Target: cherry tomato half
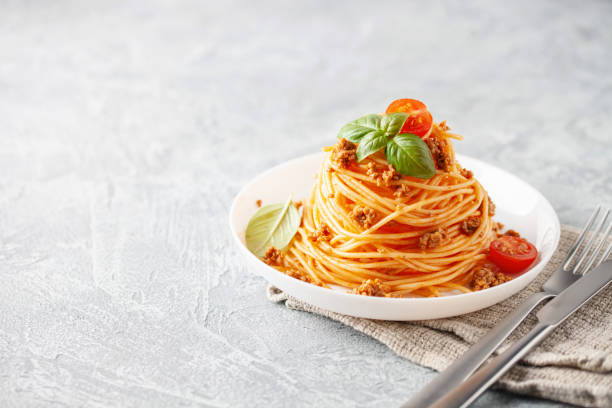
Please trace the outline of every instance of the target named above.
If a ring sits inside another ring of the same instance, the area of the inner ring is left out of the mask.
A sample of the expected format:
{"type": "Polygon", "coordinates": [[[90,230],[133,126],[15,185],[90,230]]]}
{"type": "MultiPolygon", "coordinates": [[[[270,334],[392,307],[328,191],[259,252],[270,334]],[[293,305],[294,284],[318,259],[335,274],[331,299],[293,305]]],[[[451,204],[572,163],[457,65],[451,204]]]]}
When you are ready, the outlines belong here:
{"type": "Polygon", "coordinates": [[[409,118],[408,118],[399,133],[412,133],[422,138],[429,133],[433,123],[432,116],[424,103],[414,99],[397,99],[390,104],[386,110],[386,114],[400,112],[404,112],[410,114],[409,118]]]}
{"type": "Polygon", "coordinates": [[[519,237],[505,235],[491,242],[489,250],[489,258],[506,273],[511,274],[517,274],[522,272],[530,266],[537,256],[537,249],[530,243],[524,239],[519,237]]]}

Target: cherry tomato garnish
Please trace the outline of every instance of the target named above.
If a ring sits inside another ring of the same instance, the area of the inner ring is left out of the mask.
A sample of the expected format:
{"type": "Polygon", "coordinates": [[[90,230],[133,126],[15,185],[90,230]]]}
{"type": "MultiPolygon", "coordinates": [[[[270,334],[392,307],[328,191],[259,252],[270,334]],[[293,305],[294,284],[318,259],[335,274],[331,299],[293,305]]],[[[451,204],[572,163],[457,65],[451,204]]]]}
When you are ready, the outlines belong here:
{"type": "Polygon", "coordinates": [[[506,273],[511,274],[517,274],[527,269],[533,262],[537,256],[537,249],[525,239],[518,237],[505,235],[491,242],[489,250],[489,258],[506,273]]]}
{"type": "Polygon", "coordinates": [[[390,104],[386,110],[386,114],[400,112],[404,112],[410,114],[399,133],[409,133],[414,134],[422,138],[429,133],[433,123],[432,117],[425,104],[420,101],[413,99],[397,99],[390,104]]]}

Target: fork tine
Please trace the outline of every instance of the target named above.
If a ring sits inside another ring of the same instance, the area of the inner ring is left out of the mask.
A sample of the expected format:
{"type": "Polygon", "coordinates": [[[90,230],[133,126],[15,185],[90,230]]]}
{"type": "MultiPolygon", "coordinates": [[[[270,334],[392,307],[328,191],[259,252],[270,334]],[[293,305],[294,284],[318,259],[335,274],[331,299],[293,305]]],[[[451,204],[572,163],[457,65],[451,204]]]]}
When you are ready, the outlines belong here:
{"type": "Polygon", "coordinates": [[[612,252],[612,241],[598,262],[596,266],[598,266],[603,262],[607,260],[609,256],[612,252]]]}
{"type": "Polygon", "coordinates": [[[601,239],[599,244],[597,246],[593,251],[586,264],[583,270],[583,274],[588,272],[593,264],[597,256],[606,243],[612,229],[612,221],[608,226],[601,239]]]}
{"type": "Polygon", "coordinates": [[[595,219],[599,214],[602,207],[600,203],[595,209],[589,218],[582,230],[580,234],[576,240],[568,253],[565,263],[563,265],[563,270],[568,271],[568,268],[574,256],[585,238],[586,234],[590,228],[593,223],[595,219]]]}
{"type": "Polygon", "coordinates": [[[606,209],[601,220],[600,221],[588,242],[585,246],[584,249],[576,263],[573,269],[573,273],[578,273],[582,264],[586,258],[593,246],[602,228],[605,223],[610,212],[610,210],[606,209]]]}

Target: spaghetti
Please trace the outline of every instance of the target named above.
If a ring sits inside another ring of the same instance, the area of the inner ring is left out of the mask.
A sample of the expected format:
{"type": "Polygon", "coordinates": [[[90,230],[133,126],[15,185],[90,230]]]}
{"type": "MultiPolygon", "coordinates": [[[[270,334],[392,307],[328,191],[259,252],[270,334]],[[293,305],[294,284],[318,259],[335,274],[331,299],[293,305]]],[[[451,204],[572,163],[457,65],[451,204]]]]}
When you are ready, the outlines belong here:
{"type": "MultiPolygon", "coordinates": [[[[490,243],[495,240],[498,259],[507,258],[503,267],[515,265],[519,257],[528,257],[532,262],[537,252],[534,247],[511,230],[502,237],[500,225],[493,220],[495,208],[486,191],[470,172],[456,162],[451,139],[463,140],[461,136],[451,133],[444,122],[424,128],[421,120],[405,120],[402,131],[408,126],[418,135],[411,135],[433,159],[430,178],[419,178],[402,175],[390,164],[389,151],[375,150],[357,160],[357,146],[342,138],[336,146],[328,148],[310,197],[303,201],[303,219],[294,238],[283,252],[270,247],[263,260],[290,276],[324,287],[335,285],[352,289],[355,294],[398,297],[413,296],[438,296],[450,292],[468,292],[487,288],[511,280],[513,276],[505,273],[489,257],[490,243]]],[[[411,109],[431,121],[431,116],[420,101],[406,99],[401,101],[400,108],[411,109]]],[[[350,134],[354,128],[350,123],[343,130],[350,134]]],[[[377,120],[375,115],[360,121],[377,120]]]]}
{"type": "Polygon", "coordinates": [[[487,248],[496,235],[497,225],[492,219],[493,209],[487,193],[478,181],[456,163],[450,139],[459,137],[446,131],[444,126],[434,125],[431,136],[444,146],[449,165],[447,170],[437,170],[435,176],[427,180],[399,176],[391,169],[385,170],[388,174],[376,170],[389,168],[386,160],[379,155],[373,155],[359,163],[343,161],[342,142],[326,155],[310,198],[304,204],[302,225],[278,269],[299,271],[304,279],[323,286],[334,284],[372,294],[438,296],[441,291],[458,290],[468,293],[474,267],[485,261],[487,248]],[[468,220],[476,227],[473,231],[469,231],[468,220]]]}

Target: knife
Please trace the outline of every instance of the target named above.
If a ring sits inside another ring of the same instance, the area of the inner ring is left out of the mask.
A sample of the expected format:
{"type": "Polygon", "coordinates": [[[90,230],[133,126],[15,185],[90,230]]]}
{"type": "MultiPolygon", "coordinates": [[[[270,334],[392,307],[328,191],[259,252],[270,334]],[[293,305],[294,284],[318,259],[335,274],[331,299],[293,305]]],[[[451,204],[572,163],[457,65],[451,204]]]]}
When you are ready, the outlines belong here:
{"type": "Polygon", "coordinates": [[[537,345],[560,324],[589,300],[608,285],[612,280],[612,260],[605,262],[571,285],[541,309],[537,314],[538,322],[534,328],[525,336],[481,368],[465,381],[447,393],[440,399],[429,407],[433,408],[447,408],[466,407],[473,402],[533,348],[537,345]]]}

